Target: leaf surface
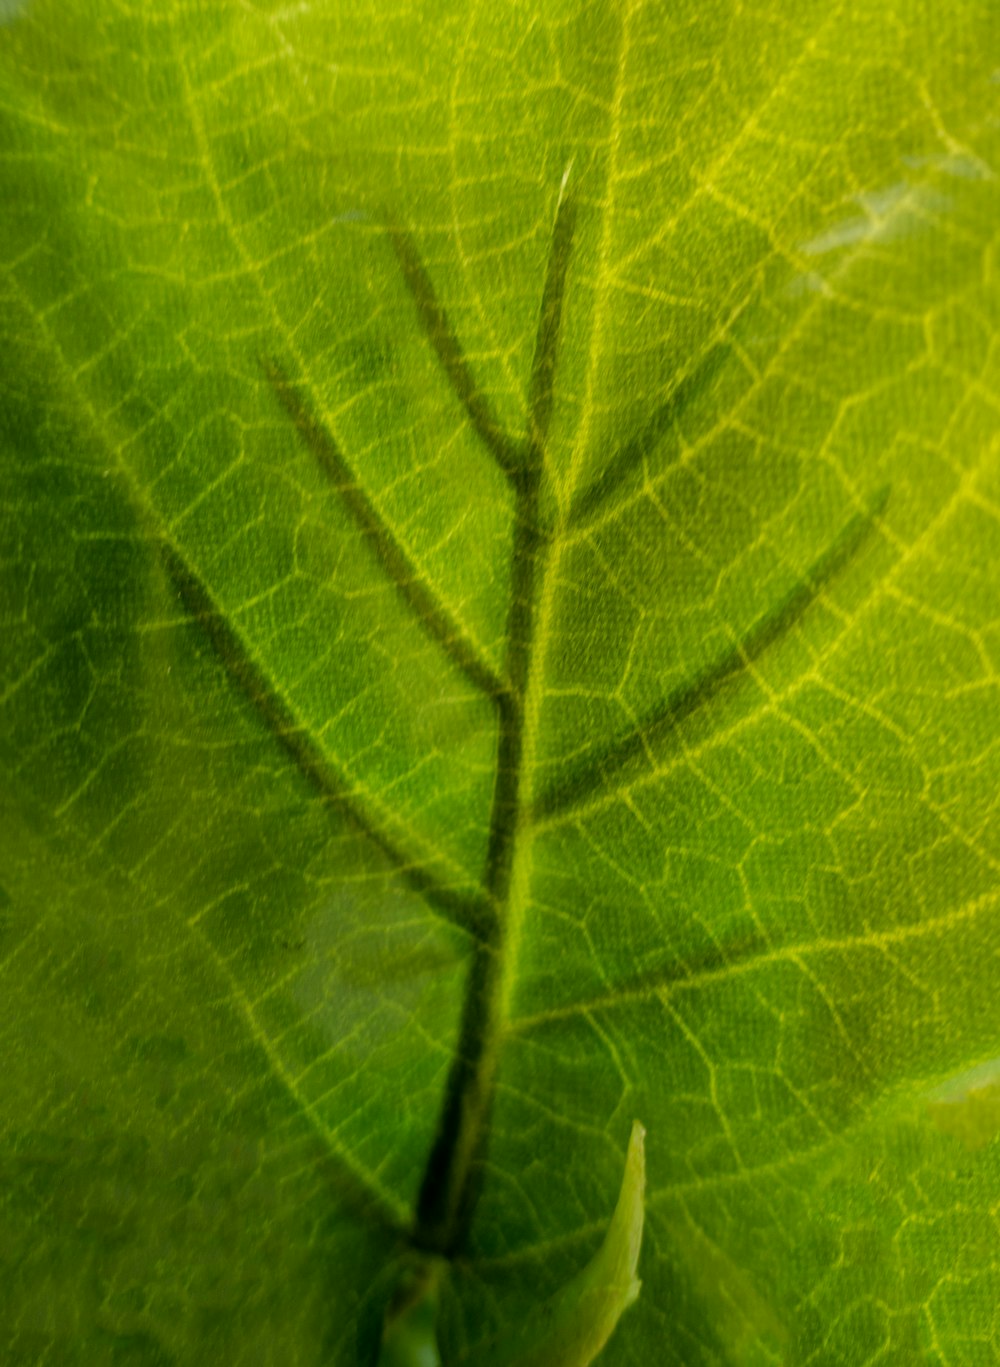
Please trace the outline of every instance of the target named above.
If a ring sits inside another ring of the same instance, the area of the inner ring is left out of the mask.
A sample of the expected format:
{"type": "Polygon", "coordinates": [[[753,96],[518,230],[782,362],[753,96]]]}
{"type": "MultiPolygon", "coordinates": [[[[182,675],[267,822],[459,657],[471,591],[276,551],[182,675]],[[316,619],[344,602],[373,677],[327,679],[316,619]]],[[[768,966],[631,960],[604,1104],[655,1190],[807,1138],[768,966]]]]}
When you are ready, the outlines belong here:
{"type": "Polygon", "coordinates": [[[443,1361],[461,1362],[564,1285],[598,1247],[635,1115],[648,1129],[648,1198],[639,1297],[603,1353],[607,1364],[960,1363],[998,1360],[996,1107],[1000,489],[996,20],[990,2],[810,3],[419,5],[89,7],[69,0],[0,7],[0,617],[0,1028],[7,1082],[0,1117],[0,1335],[11,1363],[371,1363],[407,1233],[457,1255],[440,1307],[443,1361]]]}

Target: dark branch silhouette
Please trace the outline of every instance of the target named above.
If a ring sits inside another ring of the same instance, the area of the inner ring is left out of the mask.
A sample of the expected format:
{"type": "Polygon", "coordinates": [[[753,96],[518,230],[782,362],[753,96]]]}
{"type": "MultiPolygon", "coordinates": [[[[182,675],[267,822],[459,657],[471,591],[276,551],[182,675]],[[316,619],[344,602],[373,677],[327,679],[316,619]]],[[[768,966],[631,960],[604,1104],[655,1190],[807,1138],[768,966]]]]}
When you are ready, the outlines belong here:
{"type": "Polygon", "coordinates": [[[715,343],[704,355],[694,368],[673,387],[640,432],[617,452],[594,480],[578,492],[571,505],[567,525],[570,530],[584,529],[603,510],[607,501],[613,494],[619,493],[648,456],[653,452],[680,415],[695,397],[709,386],[720,370],[729,353],[723,344],[715,343]]]}
{"type": "Polygon", "coordinates": [[[496,1044],[496,1005],[504,928],[502,911],[508,905],[516,837],[522,816],[524,696],[528,681],[535,628],[534,609],[550,537],[541,525],[540,506],[545,448],[558,353],[564,287],[575,222],[575,206],[568,197],[561,197],[557,208],[536,336],[529,404],[531,430],[525,444],[530,459],[512,477],[516,493],[504,672],[511,690],[500,701],[496,768],[482,886],[490,905],[499,908],[495,943],[477,945],[465,998],[458,1049],[447,1086],[441,1118],[420,1189],[414,1238],[418,1246],[452,1253],[464,1239],[476,1200],[488,1136],[496,1044]]]}
{"type": "Polygon", "coordinates": [[[680,726],[681,722],[710,701],[726,683],[748,668],[762,653],[795,625],[825,586],[857,553],[886,505],[888,487],[877,494],[869,510],[850,519],[834,542],[809,568],[805,576],[730,649],[706,667],[695,678],[682,684],[626,734],[599,752],[592,754],[572,773],[541,794],[531,815],[535,823],[564,815],[585,804],[595,793],[613,791],[614,782],[680,726]]]}
{"type": "MultiPolygon", "coordinates": [[[[518,835],[527,825],[562,818],[643,774],[651,752],[660,751],[681,723],[747,669],[802,617],[824,587],[859,550],[886,503],[888,489],[876,496],[870,509],[855,516],[780,602],[758,619],[732,647],[654,707],[637,726],[589,754],[526,810],[523,790],[525,705],[534,647],[536,605],[553,534],[543,517],[547,446],[552,417],[565,292],[578,210],[564,183],[555,212],[528,386],[527,431],[514,438],[503,428],[477,384],[410,233],[392,221],[386,228],[420,321],[447,379],[474,429],[514,490],[514,507],[505,655],[501,672],[493,670],[418,573],[367,496],[335,442],[275,361],[265,361],[267,377],[300,436],[330,478],[380,566],[427,633],[471,682],[495,701],[497,716],[496,758],[485,860],[476,891],[453,893],[391,844],[335,776],[263,680],[197,580],[182,566],[170,571],[191,611],[201,621],[234,678],[315,785],[347,811],[427,900],[476,935],[457,1044],[435,1136],[419,1188],[412,1242],[422,1249],[453,1255],[466,1235],[478,1192],[488,1140],[500,1031],[499,1007],[505,928],[518,835]]],[[[610,457],[604,471],[574,498],[564,530],[582,535],[597,517],[613,514],[612,497],[626,492],[689,402],[711,385],[730,352],[724,342],[710,346],[658,405],[641,431],[610,457]]],[[[762,947],[752,939],[659,969],[647,981],[662,984],[749,961],[762,947]]]]}
{"type": "Polygon", "coordinates": [[[403,550],[357,480],[332,436],[313,414],[299,391],[272,358],[265,358],[263,362],[266,375],[276,395],[293,422],[304,444],[310,449],[356,523],[379,564],[425,632],[444,652],[476,688],[494,698],[504,692],[504,684],[472,641],[449,613],[403,550]]]}
{"type": "Polygon", "coordinates": [[[158,555],[186,611],[204,632],[233,684],[249,703],[313,789],[364,833],[391,863],[406,883],[448,920],[480,939],[492,939],[495,911],[479,893],[449,888],[428,868],[396,845],[335,771],[295,717],[287,703],[272,688],[202,581],[173,546],[160,539],[157,544],[158,555]]]}
{"type": "Polygon", "coordinates": [[[391,220],[388,224],[388,233],[422,325],[452,387],[472,425],[506,476],[514,480],[522,469],[525,459],[524,444],[512,438],[503,427],[486,398],[478,389],[467,361],[410,234],[391,220]]]}
{"type": "Polygon", "coordinates": [[[532,366],[529,394],[529,448],[537,465],[546,442],[553,404],[554,384],[566,278],[571,255],[576,221],[576,204],[572,198],[564,194],[560,199],[555,220],[541,305],[532,366]]]}

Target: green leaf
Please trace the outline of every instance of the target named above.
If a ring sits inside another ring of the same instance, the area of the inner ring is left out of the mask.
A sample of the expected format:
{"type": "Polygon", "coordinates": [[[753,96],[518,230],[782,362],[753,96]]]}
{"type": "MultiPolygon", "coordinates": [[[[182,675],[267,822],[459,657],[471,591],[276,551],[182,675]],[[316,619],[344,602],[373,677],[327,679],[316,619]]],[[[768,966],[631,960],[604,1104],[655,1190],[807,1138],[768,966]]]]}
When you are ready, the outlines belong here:
{"type": "Polygon", "coordinates": [[[484,1367],[587,1367],[603,1349],[625,1310],[635,1303],[641,1288],[636,1272],[643,1234],[645,1184],[644,1131],[639,1122],[633,1124],[619,1199],[603,1242],[589,1263],[549,1301],[535,1308],[524,1320],[501,1333],[496,1340],[475,1355],[484,1367]]]}
{"type": "Polygon", "coordinates": [[[599,1248],[636,1114],[650,1132],[641,1296],[602,1351],[601,1364],[958,1364],[1000,1361],[997,919],[1000,692],[1000,128],[993,0],[657,4],[588,0],[520,4],[87,6],[80,0],[0,2],[0,918],[0,1355],[11,1364],[370,1364],[412,1257],[444,1261],[436,1332],[444,1366],[472,1360],[550,1306],[599,1248]]]}
{"type": "MultiPolygon", "coordinates": [[[[484,1367],[589,1367],[606,1344],[624,1311],[634,1303],[642,1286],[636,1275],[644,1224],[645,1171],[644,1130],[637,1120],[632,1127],[620,1194],[603,1243],[585,1267],[550,1299],[533,1308],[526,1318],[502,1329],[493,1340],[476,1351],[476,1361],[484,1367]]],[[[385,1318],[378,1367],[441,1367],[436,1337],[442,1280],[447,1276],[447,1263],[442,1258],[425,1259],[405,1271],[385,1318]]]]}

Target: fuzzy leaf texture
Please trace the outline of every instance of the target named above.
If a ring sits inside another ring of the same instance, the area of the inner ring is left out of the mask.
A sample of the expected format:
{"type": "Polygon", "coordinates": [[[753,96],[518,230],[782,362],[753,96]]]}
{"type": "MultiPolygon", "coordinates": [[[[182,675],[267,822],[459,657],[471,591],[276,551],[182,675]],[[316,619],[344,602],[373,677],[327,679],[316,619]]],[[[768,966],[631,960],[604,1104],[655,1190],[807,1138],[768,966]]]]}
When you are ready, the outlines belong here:
{"type": "Polygon", "coordinates": [[[1000,680],[1000,45],[995,0],[670,0],[513,0],[509,3],[2,0],[0,41],[0,1358],[11,1367],[348,1367],[376,1362],[384,1317],[415,1244],[447,1265],[435,1324],[444,1367],[472,1362],[568,1286],[600,1248],[637,1116],[649,1135],[640,1293],[601,1352],[600,1367],[857,1367],[1000,1363],[1000,680]]]}

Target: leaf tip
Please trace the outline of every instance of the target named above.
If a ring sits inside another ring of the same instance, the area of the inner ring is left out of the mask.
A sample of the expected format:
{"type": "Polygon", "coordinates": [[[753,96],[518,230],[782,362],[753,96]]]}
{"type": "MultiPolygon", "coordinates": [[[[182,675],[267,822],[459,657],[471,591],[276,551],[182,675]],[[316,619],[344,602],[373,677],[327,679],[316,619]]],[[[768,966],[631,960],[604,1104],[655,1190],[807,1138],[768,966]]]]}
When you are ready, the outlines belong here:
{"type": "Polygon", "coordinates": [[[627,1288],[622,1292],[627,1297],[621,1308],[631,1305],[638,1296],[641,1282],[636,1275],[644,1225],[645,1197],[645,1128],[637,1118],[633,1122],[627,1151],[622,1184],[614,1213],[599,1257],[608,1249],[617,1249],[621,1283],[627,1288]]]}
{"type": "Polygon", "coordinates": [[[482,1367],[588,1367],[606,1346],[622,1315],[637,1300],[642,1284],[636,1273],[643,1235],[645,1204],[645,1128],[637,1119],[632,1126],[618,1199],[603,1242],[589,1262],[575,1277],[512,1332],[498,1339],[479,1360],[482,1367]]]}

